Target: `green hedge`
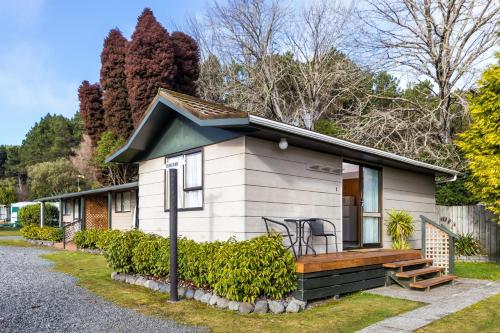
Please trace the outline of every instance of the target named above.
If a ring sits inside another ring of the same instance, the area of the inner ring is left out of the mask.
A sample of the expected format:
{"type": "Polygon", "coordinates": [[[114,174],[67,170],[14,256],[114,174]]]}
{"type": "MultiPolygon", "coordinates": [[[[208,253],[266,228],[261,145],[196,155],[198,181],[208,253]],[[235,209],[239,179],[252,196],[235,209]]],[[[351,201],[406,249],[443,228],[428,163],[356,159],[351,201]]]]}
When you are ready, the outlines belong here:
{"type": "Polygon", "coordinates": [[[23,237],[28,239],[41,240],[45,240],[49,241],[58,242],[62,241],[63,236],[63,232],[61,228],[51,227],[41,227],[33,225],[24,226],[20,231],[23,237]]]}
{"type": "MultiPolygon", "coordinates": [[[[296,288],[295,266],[292,254],[283,247],[281,235],[257,237],[247,241],[238,242],[232,239],[226,242],[211,242],[199,243],[184,238],[178,239],[178,270],[179,278],[189,282],[198,287],[213,289],[217,294],[230,300],[254,302],[257,297],[264,296],[275,299],[279,299],[296,288]]],[[[148,276],[167,277],[169,270],[169,239],[157,236],[150,235],[134,230],[122,233],[109,239],[109,244],[105,255],[109,266],[118,272],[137,273],[148,276]]]]}
{"type": "Polygon", "coordinates": [[[111,230],[90,229],[86,230],[80,230],[75,234],[74,241],[78,248],[93,249],[99,249],[105,251],[109,244],[111,238],[120,236],[122,233],[118,230],[111,230]]]}
{"type": "MultiPolygon", "coordinates": [[[[40,225],[40,204],[34,204],[19,208],[18,216],[19,224],[23,227],[30,225],[40,225]]],[[[57,222],[59,213],[58,208],[50,204],[45,204],[45,211],[44,224],[47,226],[54,226],[57,222]]]]}

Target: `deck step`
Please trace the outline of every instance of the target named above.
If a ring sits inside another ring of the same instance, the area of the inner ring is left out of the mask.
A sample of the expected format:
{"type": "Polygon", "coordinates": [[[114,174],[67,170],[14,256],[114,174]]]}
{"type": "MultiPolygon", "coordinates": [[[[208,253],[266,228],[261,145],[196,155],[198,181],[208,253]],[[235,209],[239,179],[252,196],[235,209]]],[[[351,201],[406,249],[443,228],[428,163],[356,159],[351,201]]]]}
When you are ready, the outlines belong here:
{"type": "Polygon", "coordinates": [[[383,267],[388,268],[400,268],[404,267],[420,265],[425,264],[432,264],[433,260],[431,259],[415,259],[413,260],[402,261],[387,263],[383,264],[383,267]]]}
{"type": "Polygon", "coordinates": [[[457,277],[453,275],[444,275],[437,277],[423,280],[411,283],[410,282],[410,287],[414,288],[423,289],[429,288],[433,286],[452,281],[457,277]]]}
{"type": "Polygon", "coordinates": [[[408,271],[398,272],[395,275],[400,278],[410,278],[428,274],[441,272],[445,269],[441,267],[437,267],[431,266],[425,268],[408,271]]]}

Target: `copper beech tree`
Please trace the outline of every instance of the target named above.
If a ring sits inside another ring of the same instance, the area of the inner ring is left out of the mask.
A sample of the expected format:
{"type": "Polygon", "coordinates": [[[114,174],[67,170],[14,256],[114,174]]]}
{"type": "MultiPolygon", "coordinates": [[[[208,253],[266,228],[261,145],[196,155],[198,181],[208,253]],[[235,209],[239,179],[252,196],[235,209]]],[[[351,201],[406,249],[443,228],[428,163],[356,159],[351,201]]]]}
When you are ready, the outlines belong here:
{"type": "Polygon", "coordinates": [[[85,132],[89,135],[92,141],[93,145],[95,145],[99,139],[101,134],[106,129],[104,121],[104,111],[102,101],[102,93],[100,85],[98,83],[90,84],[88,80],[83,81],[78,90],[78,95],[80,107],[80,113],[84,123],[85,132]]]}
{"type": "Polygon", "coordinates": [[[175,52],[169,34],[165,28],[158,22],[150,9],[146,8],[139,17],[137,23],[135,30],[132,35],[127,54],[125,58],[125,70],[128,89],[128,98],[132,112],[133,126],[137,126],[147,108],[160,88],[172,89],[174,85],[174,81],[176,73],[175,59],[175,52]]]}

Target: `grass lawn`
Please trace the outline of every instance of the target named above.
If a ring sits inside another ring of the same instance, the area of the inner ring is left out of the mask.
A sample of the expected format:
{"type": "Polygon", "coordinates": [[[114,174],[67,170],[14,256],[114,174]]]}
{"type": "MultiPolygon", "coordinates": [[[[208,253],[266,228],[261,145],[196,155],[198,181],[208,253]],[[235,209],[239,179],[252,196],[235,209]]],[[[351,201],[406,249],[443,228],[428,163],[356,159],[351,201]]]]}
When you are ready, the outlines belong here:
{"type": "Polygon", "coordinates": [[[36,246],[30,243],[29,243],[22,239],[17,240],[1,239],[0,237],[0,246],[8,246],[27,247],[36,247],[36,246]]]}
{"type": "Polygon", "coordinates": [[[459,276],[459,277],[480,279],[495,280],[500,280],[500,264],[496,263],[477,263],[455,262],[455,270],[454,274],[459,276]]]}
{"type": "Polygon", "coordinates": [[[110,275],[111,271],[107,266],[103,256],[75,252],[60,251],[44,255],[43,257],[54,262],[56,271],[64,272],[79,278],[79,285],[121,306],[128,307],[143,313],[160,317],[174,319],[180,323],[207,326],[214,332],[347,332],[353,332],[379,321],[414,309],[422,305],[420,303],[368,294],[358,293],[345,297],[338,301],[332,300],[320,304],[309,310],[300,313],[276,315],[271,314],[259,315],[245,315],[225,310],[218,310],[200,302],[188,300],[173,304],[168,302],[168,295],[152,291],[145,288],[111,280],[110,275]]]}
{"type": "Polygon", "coordinates": [[[19,236],[21,235],[18,228],[6,227],[0,227],[0,237],[3,236],[19,236]]]}
{"type": "Polygon", "coordinates": [[[455,313],[447,316],[417,331],[419,333],[459,332],[463,333],[490,332],[500,332],[500,294],[497,294],[455,313]]]}

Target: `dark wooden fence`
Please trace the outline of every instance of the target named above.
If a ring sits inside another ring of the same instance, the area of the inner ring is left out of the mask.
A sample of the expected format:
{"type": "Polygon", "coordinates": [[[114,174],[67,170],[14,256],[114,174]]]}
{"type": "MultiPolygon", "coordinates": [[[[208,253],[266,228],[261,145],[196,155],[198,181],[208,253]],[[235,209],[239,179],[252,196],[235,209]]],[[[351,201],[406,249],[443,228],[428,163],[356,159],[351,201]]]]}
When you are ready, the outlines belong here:
{"type": "Polygon", "coordinates": [[[500,258],[500,225],[494,221],[494,214],[489,211],[482,205],[476,205],[474,206],[436,206],[436,211],[437,219],[441,225],[445,226],[451,231],[459,235],[471,233],[478,240],[488,256],[492,258],[500,258]]]}

